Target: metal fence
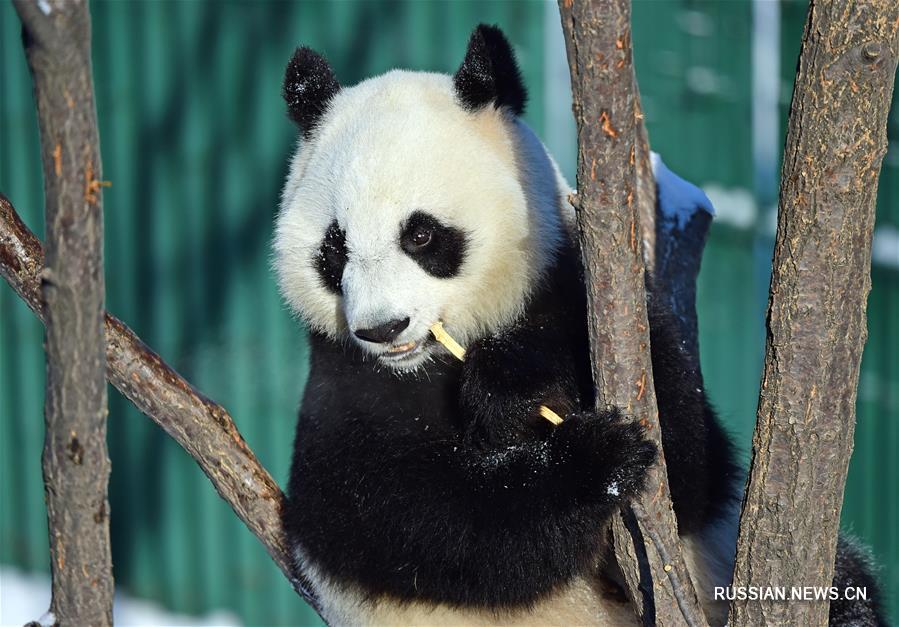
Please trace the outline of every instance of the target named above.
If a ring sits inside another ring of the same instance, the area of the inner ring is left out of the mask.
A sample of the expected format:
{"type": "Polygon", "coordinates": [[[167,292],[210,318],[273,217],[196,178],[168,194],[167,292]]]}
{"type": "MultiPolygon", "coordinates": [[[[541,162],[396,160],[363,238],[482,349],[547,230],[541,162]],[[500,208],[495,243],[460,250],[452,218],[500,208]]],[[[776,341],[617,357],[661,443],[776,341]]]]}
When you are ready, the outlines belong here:
{"type": "MultiPolygon", "coordinates": [[[[295,45],[303,42],[327,54],[344,85],[397,66],[451,72],[462,58],[469,31],[479,22],[499,23],[514,41],[531,95],[527,120],[548,142],[569,175],[573,174],[574,148],[564,54],[555,6],[538,2],[94,2],[94,68],[105,175],[114,185],[105,191],[108,307],[193,383],[230,409],[249,444],[279,482],[286,480],[296,409],[308,366],[305,336],[280,302],[268,264],[272,222],[294,135],[279,94],[283,68],[295,45]]],[[[653,146],[674,170],[709,189],[722,214],[710,237],[698,290],[702,357],[711,396],[745,451],[754,419],[762,352],[778,155],[760,155],[760,125],[752,114],[768,107],[781,119],[774,142],[779,153],[805,7],[791,1],[766,9],[759,2],[635,1],[634,10],[636,62],[653,146]],[[781,67],[773,81],[752,69],[772,45],[781,67]],[[758,96],[773,84],[779,100],[758,96]]],[[[250,624],[313,624],[317,622],[186,454],[114,391],[110,395],[111,517],[116,581],[131,594],[156,599],[183,613],[230,607],[250,624]]],[[[898,151],[890,148],[881,182],[878,228],[881,243],[869,306],[869,340],[862,367],[856,447],[847,488],[843,522],[875,549],[888,590],[899,588],[899,473],[895,452],[899,446],[899,257],[895,243],[899,217],[898,151]]],[[[43,381],[42,330],[32,314],[5,285],[0,296],[0,562],[38,571],[48,567],[41,469],[43,381]]],[[[42,190],[34,105],[15,12],[7,2],[0,4],[0,185],[35,231],[42,233],[42,190]]],[[[893,113],[890,134],[899,138],[899,117],[893,113]]]]}

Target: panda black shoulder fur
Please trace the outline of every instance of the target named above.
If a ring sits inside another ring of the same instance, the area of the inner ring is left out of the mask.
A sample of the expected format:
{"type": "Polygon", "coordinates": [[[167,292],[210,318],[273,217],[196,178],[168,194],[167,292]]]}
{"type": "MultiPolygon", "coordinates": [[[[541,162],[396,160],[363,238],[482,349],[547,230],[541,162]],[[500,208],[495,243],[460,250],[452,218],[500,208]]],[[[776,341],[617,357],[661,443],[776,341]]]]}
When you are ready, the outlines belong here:
{"type": "MultiPolygon", "coordinates": [[[[479,26],[472,35],[465,59],[454,76],[397,70],[342,89],[326,61],[310,49],[299,48],[287,67],[283,95],[304,139],[291,164],[276,228],[275,263],[283,296],[311,329],[311,369],[300,411],[284,521],[291,546],[322,601],[327,620],[333,624],[629,624],[635,619],[613,578],[594,576],[603,567],[609,517],[640,490],[656,452],[641,430],[614,411],[594,414],[583,283],[566,183],[545,148],[520,118],[527,97],[509,44],[497,27],[479,26]],[[430,337],[429,327],[439,320],[469,351],[461,364],[430,337]],[[566,418],[557,428],[537,414],[542,403],[566,418]]],[[[673,502],[691,566],[704,597],[730,582],[741,482],[730,444],[705,398],[700,374],[687,366],[675,330],[662,307],[650,303],[652,359],[673,502]]],[[[706,599],[714,621],[723,620],[722,609],[706,599]]]]}

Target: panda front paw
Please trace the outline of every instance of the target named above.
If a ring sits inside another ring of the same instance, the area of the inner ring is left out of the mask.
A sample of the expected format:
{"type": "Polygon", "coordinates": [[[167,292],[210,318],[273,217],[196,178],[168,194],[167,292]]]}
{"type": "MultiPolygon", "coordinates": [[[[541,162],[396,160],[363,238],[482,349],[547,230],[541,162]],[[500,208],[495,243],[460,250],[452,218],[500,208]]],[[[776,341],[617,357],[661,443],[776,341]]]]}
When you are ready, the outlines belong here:
{"type": "Polygon", "coordinates": [[[624,419],[617,410],[602,413],[586,412],[569,414],[561,424],[553,430],[550,439],[553,456],[564,469],[561,481],[566,482],[570,497],[583,504],[614,507],[629,500],[644,488],[648,468],[655,462],[657,451],[655,444],[646,438],[645,431],[639,424],[624,419]]]}

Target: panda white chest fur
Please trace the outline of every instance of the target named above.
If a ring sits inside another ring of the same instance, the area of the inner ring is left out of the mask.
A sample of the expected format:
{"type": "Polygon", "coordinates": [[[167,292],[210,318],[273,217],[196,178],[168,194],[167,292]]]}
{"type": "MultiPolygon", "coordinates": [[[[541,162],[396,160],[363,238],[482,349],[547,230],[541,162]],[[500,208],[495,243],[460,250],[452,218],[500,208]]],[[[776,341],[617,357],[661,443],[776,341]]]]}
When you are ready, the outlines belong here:
{"type": "MultiPolygon", "coordinates": [[[[299,565],[321,599],[331,624],[624,624],[635,619],[618,586],[604,570],[607,521],[643,487],[644,473],[657,453],[640,430],[613,410],[596,414],[590,369],[584,293],[567,185],[541,143],[520,119],[526,96],[509,44],[497,28],[481,26],[473,33],[465,59],[455,76],[395,71],[346,89],[339,85],[326,61],[309,49],[298,49],[288,66],[283,93],[303,137],[285,185],[275,238],[275,264],[283,296],[310,329],[311,367],[298,422],[284,524],[299,565]],[[463,364],[454,359],[428,333],[437,320],[469,349],[463,364]],[[537,411],[544,403],[566,419],[552,427],[537,411]]],[[[661,307],[651,307],[652,351],[672,493],[681,531],[705,593],[727,583],[732,552],[737,474],[728,442],[704,397],[699,371],[685,366],[674,327],[661,307]]]]}

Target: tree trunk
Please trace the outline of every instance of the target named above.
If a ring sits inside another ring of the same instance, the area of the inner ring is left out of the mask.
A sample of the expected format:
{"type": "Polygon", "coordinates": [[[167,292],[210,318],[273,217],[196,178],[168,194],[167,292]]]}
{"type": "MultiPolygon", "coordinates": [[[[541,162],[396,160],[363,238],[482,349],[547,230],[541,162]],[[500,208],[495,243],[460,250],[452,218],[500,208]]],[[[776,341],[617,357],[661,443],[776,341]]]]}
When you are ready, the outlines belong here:
{"type": "Polygon", "coordinates": [[[52,579],[51,611],[54,621],[67,625],[111,625],[113,592],[107,490],[110,469],[106,446],[106,366],[104,322],[103,221],[100,188],[101,171],[90,57],[90,18],[86,2],[42,3],[19,1],[15,3],[23,23],[27,57],[32,72],[39,119],[44,176],[47,247],[41,278],[45,325],[46,361],[45,437],[43,468],[48,515],[52,579]]]}
{"type": "MultiPolygon", "coordinates": [[[[753,462],[742,514],[734,586],[830,586],[846,473],[852,448],[859,366],[866,335],[866,301],[870,286],[870,258],[878,176],[887,145],[886,125],[899,51],[899,4],[894,0],[813,0],[810,4],[791,107],[781,182],[779,215],[767,320],[768,336],[756,427],[753,439],[753,462]]],[[[743,601],[732,603],[730,625],[792,624],[825,625],[830,602],[743,601]]]]}
{"type": "Polygon", "coordinates": [[[637,521],[616,520],[613,525],[616,554],[631,600],[644,624],[707,624],[681,553],[667,480],[652,377],[644,283],[643,232],[637,207],[638,105],[631,50],[630,0],[612,0],[603,3],[559,1],[568,54],[579,148],[576,206],[588,297],[591,347],[598,411],[617,406],[644,426],[659,449],[659,461],[651,470],[644,496],[632,506],[637,521]],[[650,567],[650,573],[640,571],[641,554],[650,567]]]}

